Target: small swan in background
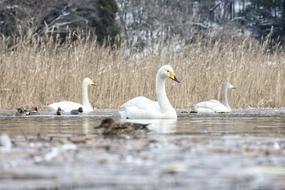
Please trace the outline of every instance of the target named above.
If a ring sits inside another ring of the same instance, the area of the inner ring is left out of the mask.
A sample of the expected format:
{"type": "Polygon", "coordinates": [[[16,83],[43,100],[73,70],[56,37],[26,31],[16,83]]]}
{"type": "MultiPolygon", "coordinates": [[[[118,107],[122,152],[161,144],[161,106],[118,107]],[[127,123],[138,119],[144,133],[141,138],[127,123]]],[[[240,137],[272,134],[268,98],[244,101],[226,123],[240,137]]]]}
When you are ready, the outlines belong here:
{"type": "Polygon", "coordinates": [[[224,91],[224,96],[223,103],[219,102],[220,101],[214,100],[204,101],[193,105],[192,108],[194,112],[203,113],[220,113],[231,112],[231,107],[229,106],[228,99],[228,91],[231,89],[235,89],[235,87],[228,82],[226,82],[223,89],[224,91]]]}
{"type": "Polygon", "coordinates": [[[175,76],[173,68],[169,65],[163,65],[158,71],[156,75],[156,95],[157,101],[153,101],[147,98],[142,96],[134,98],[128,101],[120,107],[120,114],[121,118],[126,119],[161,119],[165,118],[170,119],[177,119],[177,114],[175,110],[170,103],[165,90],[165,83],[167,78],[169,78],[179,83],[180,83],[175,76]]]}
{"type": "Polygon", "coordinates": [[[106,118],[104,119],[103,119],[100,125],[94,128],[96,130],[100,131],[101,134],[106,137],[111,137],[130,136],[136,136],[141,135],[147,132],[149,132],[149,130],[147,127],[148,124],[130,123],[131,122],[120,123],[116,123],[114,119],[110,118],[106,118]]]}
{"type": "Polygon", "coordinates": [[[79,109],[71,110],[70,113],[72,115],[77,115],[81,113],[83,113],[83,108],[81,107],[77,108],[79,109]]]}
{"type": "Polygon", "coordinates": [[[89,78],[85,78],[82,83],[82,98],[83,104],[75,103],[76,102],[66,101],[58,102],[48,105],[48,109],[51,111],[57,111],[57,110],[59,107],[66,112],[70,112],[71,111],[80,108],[78,107],[82,107],[84,111],[85,112],[89,112],[94,111],[93,107],[90,104],[88,94],[88,86],[91,85],[95,86],[95,83],[89,78]]]}

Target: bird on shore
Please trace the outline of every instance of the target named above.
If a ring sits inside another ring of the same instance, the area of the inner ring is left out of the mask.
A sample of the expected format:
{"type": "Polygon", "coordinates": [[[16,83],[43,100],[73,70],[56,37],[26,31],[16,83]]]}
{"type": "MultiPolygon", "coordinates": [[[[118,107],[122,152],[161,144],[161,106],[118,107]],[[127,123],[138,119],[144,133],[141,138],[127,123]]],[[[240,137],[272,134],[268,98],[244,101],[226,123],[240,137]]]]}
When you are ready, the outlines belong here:
{"type": "Polygon", "coordinates": [[[105,137],[124,137],[128,136],[132,137],[136,137],[138,136],[146,133],[149,132],[149,129],[147,128],[148,124],[130,123],[131,122],[119,123],[115,122],[115,120],[111,118],[107,118],[103,119],[100,125],[94,128],[96,130],[105,137]]]}
{"type": "Polygon", "coordinates": [[[83,113],[83,109],[84,108],[80,107],[77,109],[71,110],[70,113],[72,115],[77,115],[83,113]]]}
{"type": "Polygon", "coordinates": [[[83,108],[84,112],[89,112],[94,111],[94,107],[92,107],[89,101],[88,92],[89,85],[90,86],[95,86],[95,83],[89,78],[84,78],[83,82],[82,83],[82,104],[74,102],[68,101],[64,101],[58,102],[48,105],[48,109],[51,111],[57,111],[58,107],[59,107],[65,111],[65,112],[69,112],[78,108],[81,107],[83,108]]]}

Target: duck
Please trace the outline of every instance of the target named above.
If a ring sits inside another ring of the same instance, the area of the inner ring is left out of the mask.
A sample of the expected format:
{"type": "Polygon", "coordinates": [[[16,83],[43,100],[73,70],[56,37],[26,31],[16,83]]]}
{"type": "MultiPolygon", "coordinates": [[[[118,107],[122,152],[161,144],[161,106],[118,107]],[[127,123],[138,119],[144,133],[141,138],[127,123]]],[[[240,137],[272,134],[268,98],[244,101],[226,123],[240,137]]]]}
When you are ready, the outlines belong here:
{"type": "Polygon", "coordinates": [[[56,115],[60,115],[59,116],[63,114],[64,110],[62,110],[59,106],[58,109],[56,111],[56,115]]]}
{"type": "Polygon", "coordinates": [[[40,115],[39,111],[38,113],[38,108],[36,107],[32,107],[31,109],[20,107],[21,108],[17,108],[17,111],[15,115],[18,116],[23,116],[36,115],[40,115]]]}
{"type": "Polygon", "coordinates": [[[163,65],[158,69],[156,76],[156,86],[155,88],[157,101],[153,101],[147,98],[142,96],[136,97],[132,99],[121,105],[119,109],[120,117],[123,119],[177,119],[177,114],[175,110],[172,106],[166,94],[165,87],[165,83],[168,78],[178,83],[181,83],[176,77],[173,68],[169,65],[163,65]]]}
{"type": "Polygon", "coordinates": [[[223,103],[222,103],[217,100],[211,100],[200,102],[196,104],[195,103],[192,107],[193,112],[200,113],[224,113],[231,112],[231,108],[228,102],[228,91],[232,89],[236,89],[233,85],[228,82],[227,81],[224,85],[223,89],[224,95],[223,103]]]}
{"type": "Polygon", "coordinates": [[[72,115],[77,115],[81,113],[83,113],[83,108],[81,107],[77,108],[79,109],[71,110],[70,113],[72,115]]]}
{"type": "Polygon", "coordinates": [[[15,114],[15,116],[27,116],[28,115],[28,111],[24,108],[23,107],[19,107],[18,109],[17,107],[17,110],[15,114]]]}
{"type": "Polygon", "coordinates": [[[114,137],[131,136],[135,137],[142,134],[149,132],[150,130],[147,128],[148,124],[132,123],[128,122],[120,123],[114,122],[116,121],[112,118],[104,118],[99,126],[95,127],[95,130],[101,131],[99,133],[103,135],[105,137],[114,137]]]}
{"type": "Polygon", "coordinates": [[[40,115],[40,114],[37,107],[32,107],[32,109],[30,110],[28,110],[28,115],[40,115]]]}
{"type": "Polygon", "coordinates": [[[12,145],[13,147],[12,141],[8,134],[3,133],[3,134],[0,135],[0,151],[6,152],[10,152],[12,148],[12,145]]]}
{"type": "Polygon", "coordinates": [[[89,112],[94,111],[94,107],[92,107],[89,101],[88,92],[88,87],[91,86],[95,86],[95,83],[89,78],[87,77],[83,79],[82,86],[82,104],[74,102],[68,101],[64,101],[53,103],[49,105],[48,106],[48,110],[51,111],[57,111],[58,107],[59,107],[66,112],[72,112],[70,111],[80,108],[78,107],[82,107],[84,111],[85,112],[89,112]]]}

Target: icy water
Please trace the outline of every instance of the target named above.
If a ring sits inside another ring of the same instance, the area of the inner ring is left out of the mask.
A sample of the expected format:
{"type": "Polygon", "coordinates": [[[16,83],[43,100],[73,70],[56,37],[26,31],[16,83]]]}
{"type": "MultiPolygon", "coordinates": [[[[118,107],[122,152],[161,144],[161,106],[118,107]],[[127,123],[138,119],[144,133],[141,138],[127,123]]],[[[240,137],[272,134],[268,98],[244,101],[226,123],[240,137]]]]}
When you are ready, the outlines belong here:
{"type": "Polygon", "coordinates": [[[4,116],[0,117],[0,133],[7,133],[12,139],[13,147],[10,152],[0,150],[0,189],[125,189],[274,189],[285,189],[285,114],[278,112],[273,114],[266,111],[252,114],[244,112],[229,114],[202,115],[185,113],[179,115],[178,121],[168,120],[150,120],[138,122],[150,123],[150,133],[134,138],[129,136],[122,138],[105,138],[95,132],[94,126],[99,124],[104,114],[99,116],[90,115],[82,117],[55,116],[37,117],[18,117],[4,116]]]}

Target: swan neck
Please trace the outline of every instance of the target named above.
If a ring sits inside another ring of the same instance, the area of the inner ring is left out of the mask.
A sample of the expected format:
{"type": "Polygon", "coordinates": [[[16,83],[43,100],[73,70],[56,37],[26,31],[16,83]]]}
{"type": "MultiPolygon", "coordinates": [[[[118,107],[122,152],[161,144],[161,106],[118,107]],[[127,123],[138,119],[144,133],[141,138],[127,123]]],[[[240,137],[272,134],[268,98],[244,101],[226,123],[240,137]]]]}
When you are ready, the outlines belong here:
{"type": "Polygon", "coordinates": [[[228,102],[228,89],[225,85],[224,90],[224,97],[223,104],[229,109],[231,109],[228,102]]]}
{"type": "Polygon", "coordinates": [[[158,103],[160,107],[160,111],[163,112],[167,112],[173,109],[172,105],[170,103],[168,98],[166,94],[165,86],[166,78],[164,78],[160,77],[159,73],[157,73],[156,78],[156,95],[158,103]]]}
{"type": "Polygon", "coordinates": [[[82,86],[82,102],[84,107],[90,109],[94,110],[93,109],[92,106],[90,104],[88,94],[88,84],[83,83],[82,86]]]}

